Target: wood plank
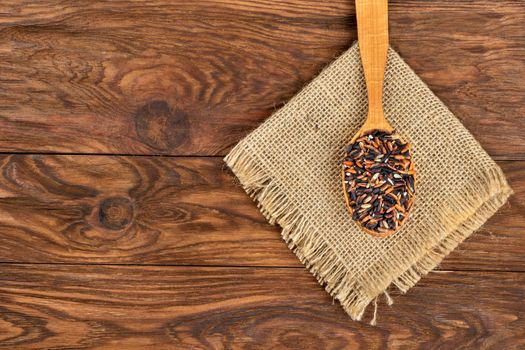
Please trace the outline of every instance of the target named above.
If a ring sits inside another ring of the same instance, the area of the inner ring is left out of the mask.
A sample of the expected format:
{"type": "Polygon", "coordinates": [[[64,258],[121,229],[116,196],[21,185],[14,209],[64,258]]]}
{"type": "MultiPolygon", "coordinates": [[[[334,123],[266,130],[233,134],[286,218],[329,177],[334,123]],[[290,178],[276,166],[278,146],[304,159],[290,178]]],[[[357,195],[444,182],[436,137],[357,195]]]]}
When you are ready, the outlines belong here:
{"type": "MultiPolygon", "coordinates": [[[[406,349],[421,346],[428,348],[516,349],[525,346],[525,306],[522,299],[525,294],[525,273],[442,272],[430,274],[406,295],[395,297],[395,303],[391,308],[380,302],[378,327],[351,321],[304,269],[205,268],[185,267],[134,267],[27,265],[0,265],[2,280],[0,287],[0,349],[68,348],[81,349],[133,349],[156,348],[199,349],[252,349],[275,348],[298,349],[406,349]]],[[[368,310],[365,319],[370,320],[372,310],[368,310]]]]}
{"type": "MultiPolygon", "coordinates": [[[[237,266],[302,266],[280,239],[279,229],[268,224],[219,158],[194,158],[12,155],[0,157],[0,261],[34,263],[79,263],[205,265],[237,266]]],[[[517,193],[505,207],[489,221],[481,231],[469,239],[443,263],[442,268],[452,270],[459,269],[525,271],[525,202],[525,162],[499,162],[517,193]]]]}
{"type": "Polygon", "coordinates": [[[201,264],[252,265],[264,264],[275,265],[283,261],[296,263],[292,255],[282,243],[278,229],[269,225],[248,196],[235,184],[233,176],[223,169],[222,159],[184,158],[77,156],[16,156],[0,157],[2,173],[0,195],[0,255],[2,261],[96,263],[201,264]]]}
{"type": "MultiPolygon", "coordinates": [[[[60,2],[53,1],[5,0],[0,5],[0,59],[2,66],[0,73],[0,152],[39,152],[194,155],[224,155],[230,147],[269,116],[274,109],[292,96],[356,38],[354,2],[346,0],[324,2],[312,0],[215,0],[185,1],[181,0],[60,2]]],[[[525,76],[525,1],[466,0],[453,2],[446,0],[390,0],[391,43],[476,136],[491,154],[502,158],[525,159],[525,118],[525,92],[522,86],[525,76]]]]}

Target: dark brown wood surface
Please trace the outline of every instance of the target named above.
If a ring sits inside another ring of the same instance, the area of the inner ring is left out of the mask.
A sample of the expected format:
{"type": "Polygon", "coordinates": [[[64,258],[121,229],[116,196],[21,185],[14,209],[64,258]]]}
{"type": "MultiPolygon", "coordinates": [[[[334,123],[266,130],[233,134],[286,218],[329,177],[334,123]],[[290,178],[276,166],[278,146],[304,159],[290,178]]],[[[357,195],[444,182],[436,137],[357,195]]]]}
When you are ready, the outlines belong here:
{"type": "MultiPolygon", "coordinates": [[[[499,162],[516,193],[507,205],[405,296],[393,293],[395,304],[390,308],[380,301],[378,327],[351,321],[314,280],[282,242],[278,228],[269,225],[223,164],[222,158],[234,144],[284,103],[356,39],[354,1],[272,0],[147,0],[92,1],[4,0],[0,4],[0,348],[11,349],[407,349],[519,349],[525,347],[525,49],[525,0],[390,0],[391,44],[499,162]]],[[[374,307],[370,307],[365,318],[369,322],[374,307]]]]}
{"type": "MultiPolygon", "coordinates": [[[[232,173],[225,169],[221,158],[112,157],[104,156],[11,155],[0,157],[0,214],[0,262],[33,263],[95,263],[238,266],[302,266],[282,241],[278,228],[269,225],[251,200],[237,183],[232,173]]],[[[492,270],[525,271],[525,241],[522,236],[525,228],[525,161],[500,161],[501,165],[517,195],[476,234],[445,260],[441,267],[450,270],[492,270]]]]}
{"type": "MultiPolygon", "coordinates": [[[[166,1],[60,1],[4,0],[0,6],[0,60],[2,64],[0,120],[2,124],[0,150],[8,152],[50,152],[195,155],[222,155],[245,134],[256,127],[278,106],[287,100],[356,38],[355,13],[352,0],[321,1],[313,0],[254,0],[166,1]]],[[[414,69],[477,137],[493,156],[525,159],[525,118],[525,93],[523,87],[525,76],[525,13],[523,0],[501,1],[398,0],[390,2],[391,43],[414,69]]]]}
{"type": "MultiPolygon", "coordinates": [[[[347,316],[329,297],[305,269],[260,268],[148,267],[53,265],[15,265],[4,266],[0,288],[0,348],[66,348],[135,349],[172,347],[178,349],[242,348],[247,349],[344,349],[429,348],[476,348],[512,349],[525,346],[523,331],[525,327],[525,273],[437,272],[424,279],[409,294],[395,298],[397,303],[390,307],[381,302],[379,325],[375,327],[350,321],[347,316]]],[[[370,309],[365,318],[372,317],[370,309]]]]}

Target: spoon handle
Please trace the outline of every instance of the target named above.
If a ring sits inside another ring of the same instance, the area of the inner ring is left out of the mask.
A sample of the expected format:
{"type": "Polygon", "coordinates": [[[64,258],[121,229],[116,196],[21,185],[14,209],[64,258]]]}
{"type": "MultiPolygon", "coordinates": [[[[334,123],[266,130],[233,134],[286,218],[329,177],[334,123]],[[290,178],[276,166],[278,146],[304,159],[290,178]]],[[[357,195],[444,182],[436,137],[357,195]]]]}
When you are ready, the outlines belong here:
{"type": "Polygon", "coordinates": [[[382,129],[386,125],[387,130],[390,127],[383,114],[382,97],[383,83],[387,59],[388,47],[388,0],[356,0],[356,8],[359,48],[367,87],[369,108],[368,113],[367,126],[382,129]]]}

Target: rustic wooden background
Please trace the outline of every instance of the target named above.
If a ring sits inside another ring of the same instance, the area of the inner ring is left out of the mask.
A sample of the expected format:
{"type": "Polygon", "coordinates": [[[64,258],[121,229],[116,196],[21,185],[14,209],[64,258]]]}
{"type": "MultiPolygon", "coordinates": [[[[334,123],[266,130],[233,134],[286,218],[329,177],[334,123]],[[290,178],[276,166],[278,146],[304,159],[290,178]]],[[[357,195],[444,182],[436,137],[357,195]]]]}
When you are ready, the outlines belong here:
{"type": "Polygon", "coordinates": [[[281,241],[278,228],[268,225],[223,165],[222,158],[234,144],[263,121],[357,38],[352,0],[197,0],[139,0],[101,1],[2,0],[0,12],[0,349],[142,349],[146,348],[205,349],[380,349],[389,348],[506,349],[525,348],[525,0],[390,0],[391,43],[501,165],[516,193],[507,206],[406,295],[397,295],[391,308],[381,302],[378,327],[351,321],[314,280],[281,241]]]}

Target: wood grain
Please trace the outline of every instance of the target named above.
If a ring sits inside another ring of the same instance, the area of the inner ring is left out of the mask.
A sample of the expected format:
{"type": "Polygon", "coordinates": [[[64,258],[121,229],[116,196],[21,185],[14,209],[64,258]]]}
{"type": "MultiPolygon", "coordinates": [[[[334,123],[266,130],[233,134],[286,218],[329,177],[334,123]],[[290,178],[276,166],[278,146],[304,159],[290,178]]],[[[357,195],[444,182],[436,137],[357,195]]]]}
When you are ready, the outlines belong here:
{"type": "MultiPolygon", "coordinates": [[[[230,147],[271,114],[274,109],[286,101],[356,39],[354,1],[274,0],[205,0],[191,2],[180,0],[63,2],[54,1],[4,0],[0,6],[0,98],[2,102],[0,109],[0,152],[39,152],[194,155],[224,155],[230,147]]],[[[501,158],[525,159],[525,118],[525,90],[521,87],[525,77],[525,1],[466,0],[453,2],[446,0],[390,0],[391,43],[430,86],[477,137],[490,154],[501,158]]]]}
{"type": "MultiPolygon", "coordinates": [[[[149,264],[245,266],[302,266],[280,238],[279,229],[268,224],[219,158],[191,158],[13,155],[0,157],[0,261],[32,263],[72,263],[149,264]]],[[[506,206],[487,223],[481,231],[469,239],[442,264],[444,269],[473,269],[525,271],[525,242],[522,237],[525,227],[525,162],[499,162],[517,193],[506,206]]]]}
{"type": "Polygon", "coordinates": [[[218,157],[156,157],[139,155],[208,156],[222,155],[282,105],[357,38],[353,1],[275,0],[117,0],[113,1],[3,0],[0,7],[0,154],[0,191],[0,349],[410,349],[525,349],[525,239],[525,89],[525,0],[390,0],[390,43],[490,152],[499,161],[517,195],[476,233],[406,295],[396,295],[391,309],[380,302],[378,328],[350,321],[281,241],[278,227],[270,227],[218,157]],[[43,153],[69,153],[94,155],[47,155],[43,153]]]}
{"type": "MultiPolygon", "coordinates": [[[[518,349],[524,347],[525,309],[523,298],[525,291],[525,274],[517,273],[446,272],[432,273],[406,295],[395,297],[395,304],[390,308],[381,301],[378,327],[372,327],[365,323],[352,322],[304,269],[205,268],[185,267],[115,267],[32,265],[0,265],[2,280],[0,287],[0,349],[68,348],[81,349],[142,349],[146,348],[207,349],[401,349],[414,348],[437,349],[518,349]]],[[[372,309],[365,316],[369,321],[372,309]]]]}
{"type": "Polygon", "coordinates": [[[251,200],[234,182],[234,178],[222,169],[224,165],[220,159],[190,158],[172,158],[84,156],[28,156],[16,155],[0,157],[0,162],[3,176],[0,187],[0,255],[2,261],[95,263],[204,264],[278,264],[281,260],[290,261],[292,256],[283,245],[277,229],[268,225],[251,200]]]}

